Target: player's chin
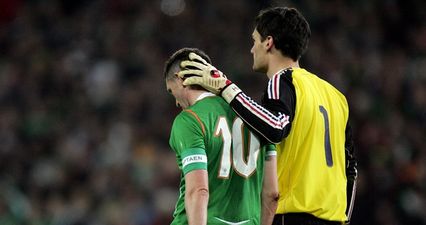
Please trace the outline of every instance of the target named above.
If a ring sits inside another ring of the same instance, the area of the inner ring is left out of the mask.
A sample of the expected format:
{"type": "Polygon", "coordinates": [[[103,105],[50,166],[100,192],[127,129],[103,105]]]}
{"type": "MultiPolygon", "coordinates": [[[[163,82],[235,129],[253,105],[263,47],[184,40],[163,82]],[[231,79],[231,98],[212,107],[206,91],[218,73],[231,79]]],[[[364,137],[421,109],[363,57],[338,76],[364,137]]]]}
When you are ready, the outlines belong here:
{"type": "Polygon", "coordinates": [[[253,64],[252,66],[252,70],[256,72],[257,72],[258,68],[256,64],[253,64]]]}
{"type": "Polygon", "coordinates": [[[264,71],[264,69],[263,68],[258,66],[259,65],[253,64],[252,69],[255,73],[256,72],[263,73],[264,71]]]}

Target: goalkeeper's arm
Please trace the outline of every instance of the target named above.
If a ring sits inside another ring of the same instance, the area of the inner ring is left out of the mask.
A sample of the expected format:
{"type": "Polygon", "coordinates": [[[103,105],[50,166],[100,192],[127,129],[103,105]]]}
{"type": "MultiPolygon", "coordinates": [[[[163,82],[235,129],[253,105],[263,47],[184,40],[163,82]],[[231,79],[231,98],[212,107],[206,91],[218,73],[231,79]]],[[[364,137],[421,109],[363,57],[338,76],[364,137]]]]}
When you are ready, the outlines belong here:
{"type": "MultiPolygon", "coordinates": [[[[289,132],[290,115],[293,114],[288,109],[293,107],[287,107],[286,99],[274,99],[266,108],[262,106],[243,93],[240,88],[229,80],[218,70],[213,66],[209,64],[196,54],[191,53],[189,56],[191,61],[185,61],[180,64],[185,69],[178,73],[179,77],[186,78],[183,85],[200,85],[212,92],[221,96],[230,104],[233,109],[245,122],[248,125],[256,132],[261,135],[270,142],[275,143],[279,143],[289,132]]],[[[272,78],[269,85],[274,85],[275,79],[272,78]]],[[[293,90],[293,88],[286,88],[282,90],[293,90]]],[[[287,85],[292,85],[285,81],[283,82],[287,85]]]]}
{"type": "Polygon", "coordinates": [[[358,176],[357,169],[357,163],[356,159],[354,155],[354,146],[352,136],[352,130],[348,122],[345,133],[346,140],[345,141],[345,151],[346,165],[347,187],[347,205],[346,214],[348,218],[348,221],[346,221],[346,224],[349,224],[351,217],[353,209],[356,193],[356,188],[357,174],[358,176]]]}

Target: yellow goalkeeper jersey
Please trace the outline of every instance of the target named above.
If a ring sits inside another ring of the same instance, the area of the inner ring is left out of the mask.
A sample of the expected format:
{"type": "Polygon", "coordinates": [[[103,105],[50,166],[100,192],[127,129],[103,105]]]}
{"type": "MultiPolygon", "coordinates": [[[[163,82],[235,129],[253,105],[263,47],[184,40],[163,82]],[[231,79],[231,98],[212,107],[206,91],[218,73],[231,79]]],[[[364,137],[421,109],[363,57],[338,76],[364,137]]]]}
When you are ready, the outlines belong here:
{"type": "Polygon", "coordinates": [[[348,118],[348,105],[345,96],[327,82],[301,68],[293,68],[292,79],[296,94],[296,104],[295,115],[289,135],[277,146],[278,176],[280,193],[277,214],[300,212],[309,213],[319,218],[334,221],[343,221],[347,220],[345,213],[346,207],[346,188],[345,159],[345,130],[348,118]]]}

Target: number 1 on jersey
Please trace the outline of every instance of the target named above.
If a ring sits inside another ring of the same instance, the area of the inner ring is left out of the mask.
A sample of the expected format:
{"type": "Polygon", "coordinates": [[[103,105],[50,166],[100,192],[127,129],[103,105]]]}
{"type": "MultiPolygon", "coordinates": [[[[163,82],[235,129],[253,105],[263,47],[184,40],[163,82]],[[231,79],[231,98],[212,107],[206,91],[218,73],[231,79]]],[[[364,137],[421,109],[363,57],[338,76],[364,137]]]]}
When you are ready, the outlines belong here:
{"type": "Polygon", "coordinates": [[[330,139],[329,126],[329,122],[328,113],[326,109],[321,105],[320,104],[319,109],[323,116],[324,120],[325,130],[324,139],[326,162],[328,167],[332,167],[333,165],[332,153],[331,148],[330,139]]]}

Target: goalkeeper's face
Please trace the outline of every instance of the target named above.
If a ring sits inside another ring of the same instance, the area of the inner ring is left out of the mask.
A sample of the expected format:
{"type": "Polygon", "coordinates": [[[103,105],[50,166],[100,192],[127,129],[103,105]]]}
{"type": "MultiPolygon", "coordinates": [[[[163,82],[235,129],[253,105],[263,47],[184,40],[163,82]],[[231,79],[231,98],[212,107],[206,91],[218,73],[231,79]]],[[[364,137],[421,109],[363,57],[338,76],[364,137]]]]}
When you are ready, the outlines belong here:
{"type": "Polygon", "coordinates": [[[251,52],[253,56],[253,64],[252,69],[257,72],[259,72],[266,73],[268,64],[267,61],[267,52],[268,48],[267,43],[268,45],[266,38],[263,42],[261,39],[261,36],[257,30],[255,29],[252,34],[253,44],[252,49],[251,47],[251,52]]]}
{"type": "Polygon", "coordinates": [[[175,99],[176,106],[181,108],[184,109],[190,106],[190,104],[188,96],[188,88],[186,88],[183,84],[183,80],[177,77],[169,79],[166,79],[166,86],[167,90],[175,99]]]}

